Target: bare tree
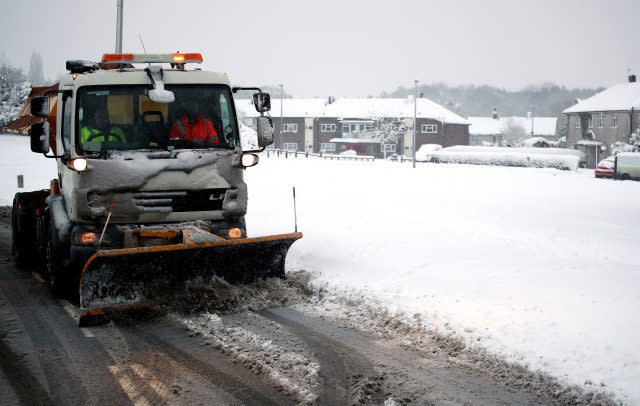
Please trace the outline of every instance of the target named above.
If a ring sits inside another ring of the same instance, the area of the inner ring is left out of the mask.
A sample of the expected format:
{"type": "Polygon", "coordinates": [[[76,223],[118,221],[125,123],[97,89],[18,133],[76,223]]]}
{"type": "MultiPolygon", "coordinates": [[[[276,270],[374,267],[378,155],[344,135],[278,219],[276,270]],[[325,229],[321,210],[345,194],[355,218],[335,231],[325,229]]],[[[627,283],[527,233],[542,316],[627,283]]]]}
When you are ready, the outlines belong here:
{"type": "Polygon", "coordinates": [[[365,136],[379,142],[382,146],[385,159],[388,153],[383,145],[390,144],[398,144],[398,140],[401,135],[403,135],[406,129],[404,123],[400,117],[371,117],[373,123],[370,130],[365,130],[365,136]]]}
{"type": "Polygon", "coordinates": [[[502,138],[502,145],[504,146],[513,147],[521,145],[522,141],[527,138],[526,130],[523,125],[513,118],[509,118],[504,121],[501,132],[502,138]]]}
{"type": "Polygon", "coordinates": [[[634,146],[635,151],[640,151],[640,126],[630,137],[630,145],[634,146]]]}

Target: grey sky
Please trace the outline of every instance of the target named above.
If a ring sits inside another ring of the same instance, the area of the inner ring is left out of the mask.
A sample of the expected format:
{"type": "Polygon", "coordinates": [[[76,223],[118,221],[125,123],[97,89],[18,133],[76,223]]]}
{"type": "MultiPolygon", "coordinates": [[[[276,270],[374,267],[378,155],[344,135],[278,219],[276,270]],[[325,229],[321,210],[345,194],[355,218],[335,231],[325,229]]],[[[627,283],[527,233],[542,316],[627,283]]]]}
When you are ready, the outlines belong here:
{"type": "MultiPolygon", "coordinates": [[[[640,74],[640,0],[514,1],[425,1],[273,0],[267,1],[125,0],[124,51],[141,52],[138,34],[142,36],[148,52],[197,51],[204,53],[204,68],[228,72],[234,84],[285,84],[286,90],[296,96],[360,96],[375,95],[400,85],[412,86],[414,78],[426,83],[442,81],[451,84],[488,84],[513,89],[550,80],[569,87],[606,86],[624,81],[628,67],[640,74]]],[[[0,0],[3,4],[0,16],[0,52],[4,51],[10,62],[27,68],[31,52],[36,49],[43,55],[46,77],[53,78],[64,69],[64,60],[77,58],[99,60],[103,52],[114,52],[116,0],[21,0],[0,0]]]]}

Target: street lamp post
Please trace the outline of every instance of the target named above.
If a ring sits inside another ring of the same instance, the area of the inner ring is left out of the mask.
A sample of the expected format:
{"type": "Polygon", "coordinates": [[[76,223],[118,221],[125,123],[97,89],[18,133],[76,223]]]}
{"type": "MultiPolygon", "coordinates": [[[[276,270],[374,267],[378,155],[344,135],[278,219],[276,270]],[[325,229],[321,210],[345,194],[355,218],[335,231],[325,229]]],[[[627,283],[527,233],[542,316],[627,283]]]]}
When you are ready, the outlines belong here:
{"type": "Polygon", "coordinates": [[[283,84],[279,84],[280,90],[281,90],[280,105],[280,135],[280,149],[283,149],[283,100],[284,96],[283,89],[283,84]]]}
{"type": "Polygon", "coordinates": [[[414,119],[413,124],[412,157],[413,155],[412,162],[413,168],[417,167],[416,166],[416,142],[417,120],[417,85],[419,81],[418,80],[414,80],[415,93],[414,96],[414,119]]]}
{"type": "Polygon", "coordinates": [[[123,23],[123,0],[117,0],[117,10],[116,33],[116,40],[115,53],[122,53],[122,45],[123,23]]]}

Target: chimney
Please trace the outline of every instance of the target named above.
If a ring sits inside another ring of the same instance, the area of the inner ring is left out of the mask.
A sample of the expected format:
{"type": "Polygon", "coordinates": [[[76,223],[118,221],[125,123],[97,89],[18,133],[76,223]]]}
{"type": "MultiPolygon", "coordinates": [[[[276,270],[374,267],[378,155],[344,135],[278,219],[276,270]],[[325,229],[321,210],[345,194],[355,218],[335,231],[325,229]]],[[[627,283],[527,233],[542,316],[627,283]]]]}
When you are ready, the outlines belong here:
{"type": "Polygon", "coordinates": [[[329,105],[333,103],[334,101],[335,103],[335,97],[333,96],[329,96],[326,103],[325,104],[325,105],[329,105]]]}
{"type": "Polygon", "coordinates": [[[630,83],[635,83],[636,81],[636,75],[634,74],[630,74],[628,77],[629,84],[630,83]]]}
{"type": "Polygon", "coordinates": [[[494,118],[492,119],[497,119],[499,118],[497,110],[494,107],[493,112],[492,116],[494,118]]]}

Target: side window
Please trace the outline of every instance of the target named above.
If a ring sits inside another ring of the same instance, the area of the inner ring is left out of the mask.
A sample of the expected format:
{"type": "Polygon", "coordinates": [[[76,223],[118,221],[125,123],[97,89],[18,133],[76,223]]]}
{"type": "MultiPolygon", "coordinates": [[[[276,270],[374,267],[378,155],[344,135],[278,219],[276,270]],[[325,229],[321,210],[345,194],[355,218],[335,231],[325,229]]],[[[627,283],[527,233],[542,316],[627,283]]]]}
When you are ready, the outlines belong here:
{"type": "Polygon", "coordinates": [[[71,148],[71,140],[72,116],[72,104],[73,98],[69,96],[64,96],[63,107],[63,115],[62,132],[63,148],[65,152],[69,152],[71,148]]]}
{"type": "Polygon", "coordinates": [[[233,114],[231,113],[229,100],[225,94],[220,94],[219,101],[219,108],[222,125],[223,136],[227,143],[232,147],[235,145],[234,128],[232,121],[233,114]]]}

